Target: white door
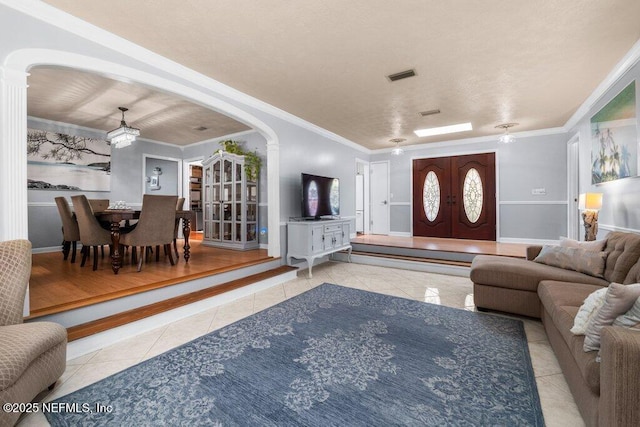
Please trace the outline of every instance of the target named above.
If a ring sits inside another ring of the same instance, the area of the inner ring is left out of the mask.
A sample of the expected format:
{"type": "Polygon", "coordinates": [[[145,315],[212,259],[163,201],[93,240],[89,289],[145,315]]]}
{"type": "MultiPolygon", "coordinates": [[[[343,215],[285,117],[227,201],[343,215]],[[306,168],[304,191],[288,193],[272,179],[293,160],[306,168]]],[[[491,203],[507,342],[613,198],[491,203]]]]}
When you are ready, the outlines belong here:
{"type": "Polygon", "coordinates": [[[389,162],[385,161],[383,162],[373,162],[370,164],[371,214],[370,212],[371,230],[371,234],[389,234],[390,227],[389,220],[389,162]]]}
{"type": "Polygon", "coordinates": [[[577,135],[569,141],[568,146],[568,233],[568,237],[579,241],[580,230],[581,226],[580,213],[578,209],[579,183],[579,135],[577,135]]]}

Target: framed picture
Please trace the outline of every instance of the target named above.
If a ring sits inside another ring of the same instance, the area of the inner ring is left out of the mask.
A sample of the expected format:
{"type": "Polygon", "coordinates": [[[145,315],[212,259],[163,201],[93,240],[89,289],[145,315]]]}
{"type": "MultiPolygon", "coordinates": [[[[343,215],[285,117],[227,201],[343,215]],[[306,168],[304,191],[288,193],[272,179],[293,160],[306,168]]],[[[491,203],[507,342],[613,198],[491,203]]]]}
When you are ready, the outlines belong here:
{"type": "Polygon", "coordinates": [[[158,175],[154,175],[150,177],[150,182],[149,184],[150,190],[160,190],[159,177],[158,175]]]}
{"type": "Polygon", "coordinates": [[[110,191],[111,175],[111,147],[106,140],[33,129],[27,129],[27,167],[28,189],[33,190],[62,190],[85,191],[110,191]]]}
{"type": "Polygon", "coordinates": [[[634,80],[619,93],[591,118],[590,122],[591,130],[591,138],[592,184],[598,184],[624,178],[638,176],[638,142],[636,104],[636,83],[634,80]]]}

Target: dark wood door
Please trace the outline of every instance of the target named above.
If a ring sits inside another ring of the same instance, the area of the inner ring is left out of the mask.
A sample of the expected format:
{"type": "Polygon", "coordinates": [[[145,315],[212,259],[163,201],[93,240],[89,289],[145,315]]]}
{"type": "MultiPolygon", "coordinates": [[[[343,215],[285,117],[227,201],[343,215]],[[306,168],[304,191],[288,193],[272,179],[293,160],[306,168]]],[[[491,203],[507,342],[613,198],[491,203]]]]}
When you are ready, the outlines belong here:
{"type": "Polygon", "coordinates": [[[446,207],[446,203],[451,203],[450,183],[451,179],[450,158],[435,158],[433,159],[419,159],[413,160],[413,234],[419,236],[444,237],[451,237],[451,222],[452,218],[446,207]],[[432,203],[426,203],[427,207],[425,210],[425,198],[432,203]]]}
{"type": "Polygon", "coordinates": [[[484,240],[495,240],[496,236],[495,173],[495,153],[490,153],[428,159],[413,160],[413,234],[417,236],[444,237],[484,240]]]}

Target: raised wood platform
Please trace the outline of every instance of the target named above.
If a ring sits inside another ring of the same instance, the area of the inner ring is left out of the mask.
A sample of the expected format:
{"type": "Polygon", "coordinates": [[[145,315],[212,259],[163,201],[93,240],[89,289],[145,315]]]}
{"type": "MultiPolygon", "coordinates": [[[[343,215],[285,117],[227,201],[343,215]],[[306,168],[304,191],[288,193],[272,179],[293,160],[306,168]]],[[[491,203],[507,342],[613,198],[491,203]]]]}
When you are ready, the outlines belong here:
{"type": "MultiPolygon", "coordinates": [[[[78,259],[73,265],[69,260],[64,261],[61,253],[34,254],[30,287],[30,315],[28,320],[122,298],[191,281],[273,261],[274,257],[269,257],[266,250],[240,251],[213,248],[202,245],[200,241],[191,241],[191,257],[189,263],[185,263],[182,257],[175,267],[161,257],[159,262],[152,261],[144,264],[141,272],[136,272],[136,267],[126,263],[115,276],[112,272],[107,248],[104,258],[99,259],[98,269],[93,272],[90,261],[82,268],[78,259]]],[[[177,245],[181,248],[181,240],[177,245]]]]}
{"type": "Polygon", "coordinates": [[[421,237],[400,237],[376,235],[360,235],[351,240],[354,253],[416,261],[423,260],[429,262],[458,265],[469,265],[476,255],[492,255],[525,258],[527,244],[501,243],[490,241],[421,237]]]}

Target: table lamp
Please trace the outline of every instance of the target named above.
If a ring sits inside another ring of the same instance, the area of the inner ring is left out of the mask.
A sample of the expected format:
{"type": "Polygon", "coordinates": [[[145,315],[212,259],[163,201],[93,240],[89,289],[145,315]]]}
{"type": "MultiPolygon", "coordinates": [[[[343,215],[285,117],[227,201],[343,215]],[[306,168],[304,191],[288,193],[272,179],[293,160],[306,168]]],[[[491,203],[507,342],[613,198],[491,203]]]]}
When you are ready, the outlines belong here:
{"type": "Polygon", "coordinates": [[[582,215],[585,231],[585,241],[591,241],[596,239],[598,228],[598,212],[602,205],[602,193],[584,193],[579,195],[579,204],[578,208],[582,211],[582,215]]]}

